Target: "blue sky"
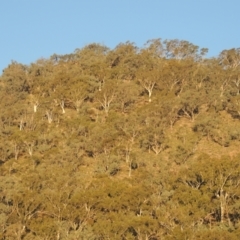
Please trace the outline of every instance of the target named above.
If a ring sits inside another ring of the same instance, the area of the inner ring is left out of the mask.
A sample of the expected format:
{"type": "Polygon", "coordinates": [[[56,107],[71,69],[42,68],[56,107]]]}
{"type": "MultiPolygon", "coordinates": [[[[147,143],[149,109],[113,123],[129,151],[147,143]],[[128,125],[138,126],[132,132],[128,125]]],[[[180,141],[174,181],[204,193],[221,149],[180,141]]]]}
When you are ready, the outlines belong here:
{"type": "Polygon", "coordinates": [[[240,0],[2,0],[0,3],[0,27],[1,31],[0,40],[0,73],[13,60],[24,64],[28,64],[35,61],[40,58],[49,58],[53,53],[62,54],[66,54],[93,42],[100,43],[112,48],[121,42],[131,41],[141,48],[147,40],[157,38],[186,40],[199,46],[209,48],[209,56],[217,56],[222,50],[227,49],[240,47],[240,18],[239,14],[240,4],[240,0]]]}

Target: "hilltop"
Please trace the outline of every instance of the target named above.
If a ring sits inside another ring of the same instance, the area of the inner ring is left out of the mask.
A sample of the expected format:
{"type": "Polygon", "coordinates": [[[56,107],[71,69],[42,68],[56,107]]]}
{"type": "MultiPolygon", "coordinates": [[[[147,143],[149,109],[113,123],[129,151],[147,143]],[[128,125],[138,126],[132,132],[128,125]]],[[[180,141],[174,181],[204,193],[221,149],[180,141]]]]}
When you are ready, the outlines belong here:
{"type": "Polygon", "coordinates": [[[14,61],[5,68],[0,78],[0,132],[1,136],[0,145],[0,213],[1,239],[173,239],[239,239],[240,235],[239,189],[240,175],[239,157],[240,159],[240,49],[223,50],[218,57],[208,59],[206,55],[208,50],[197,46],[187,41],[154,39],[147,42],[143,48],[139,48],[132,42],[120,43],[114,50],[95,42],[66,55],[53,54],[49,59],[40,59],[28,66],[14,61]]]}

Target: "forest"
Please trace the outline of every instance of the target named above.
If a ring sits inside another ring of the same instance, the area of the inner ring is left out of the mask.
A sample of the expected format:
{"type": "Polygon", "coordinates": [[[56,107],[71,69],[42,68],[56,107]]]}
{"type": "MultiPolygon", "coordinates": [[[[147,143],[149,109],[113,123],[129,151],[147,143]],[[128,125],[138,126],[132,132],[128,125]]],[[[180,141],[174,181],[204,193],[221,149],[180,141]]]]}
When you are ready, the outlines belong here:
{"type": "Polygon", "coordinates": [[[41,58],[28,65],[12,61],[3,71],[0,80],[0,239],[7,240],[113,240],[194,240],[198,239],[211,240],[240,239],[240,48],[224,50],[216,57],[207,58],[208,49],[199,47],[187,41],[175,39],[171,40],[153,39],[148,41],[140,48],[130,41],[119,44],[113,49],[98,43],[89,44],[66,55],[53,54],[50,58],[41,58]]]}

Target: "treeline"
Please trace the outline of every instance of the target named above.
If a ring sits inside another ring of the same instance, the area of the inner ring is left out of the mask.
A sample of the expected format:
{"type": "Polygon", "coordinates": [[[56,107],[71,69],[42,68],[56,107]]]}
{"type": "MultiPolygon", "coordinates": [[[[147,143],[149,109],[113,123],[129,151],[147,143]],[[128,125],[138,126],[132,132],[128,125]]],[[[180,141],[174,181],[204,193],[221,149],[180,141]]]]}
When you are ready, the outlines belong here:
{"type": "Polygon", "coordinates": [[[141,48],[130,42],[122,43],[112,49],[96,43],[90,44],[67,55],[59,55],[55,54],[48,59],[40,59],[28,66],[13,61],[3,72],[0,78],[0,136],[0,217],[0,239],[150,239],[239,239],[240,235],[240,187],[239,145],[240,137],[240,49],[223,50],[217,58],[206,58],[207,49],[199,47],[187,41],[154,39],[149,41],[141,48]]]}

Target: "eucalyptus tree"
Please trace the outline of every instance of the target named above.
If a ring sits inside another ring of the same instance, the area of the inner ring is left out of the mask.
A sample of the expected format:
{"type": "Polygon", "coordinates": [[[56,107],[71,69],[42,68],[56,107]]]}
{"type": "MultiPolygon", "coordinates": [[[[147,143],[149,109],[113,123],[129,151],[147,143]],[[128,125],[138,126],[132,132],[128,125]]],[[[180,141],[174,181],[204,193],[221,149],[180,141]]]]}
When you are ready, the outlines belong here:
{"type": "Polygon", "coordinates": [[[240,67],[240,48],[234,48],[227,50],[223,50],[219,55],[218,59],[220,64],[225,68],[235,69],[240,67]]]}

